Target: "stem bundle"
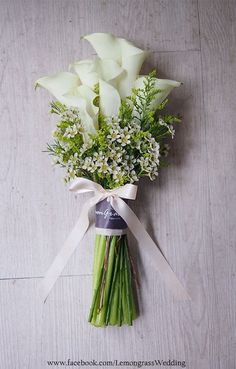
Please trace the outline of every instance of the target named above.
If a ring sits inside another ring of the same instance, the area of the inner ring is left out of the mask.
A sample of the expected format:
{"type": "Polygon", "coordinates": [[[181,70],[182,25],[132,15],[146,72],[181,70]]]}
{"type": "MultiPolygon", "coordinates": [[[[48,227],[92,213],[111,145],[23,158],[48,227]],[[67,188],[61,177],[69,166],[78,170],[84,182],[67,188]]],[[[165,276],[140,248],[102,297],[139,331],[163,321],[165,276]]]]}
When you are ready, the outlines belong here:
{"type": "Polygon", "coordinates": [[[93,272],[93,295],[92,302],[88,321],[95,326],[100,327],[111,325],[116,325],[120,326],[124,324],[131,325],[133,321],[138,315],[134,294],[134,283],[133,279],[134,273],[129,251],[128,244],[127,235],[117,236],[109,236],[96,234],[95,243],[94,261],[93,272]]]}

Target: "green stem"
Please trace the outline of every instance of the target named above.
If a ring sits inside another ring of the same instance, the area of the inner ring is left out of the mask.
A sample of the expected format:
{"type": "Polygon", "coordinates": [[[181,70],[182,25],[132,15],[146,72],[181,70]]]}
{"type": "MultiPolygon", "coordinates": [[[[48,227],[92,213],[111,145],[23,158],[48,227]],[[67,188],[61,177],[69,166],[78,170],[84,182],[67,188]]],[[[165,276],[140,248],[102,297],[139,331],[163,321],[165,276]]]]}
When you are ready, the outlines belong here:
{"type": "Polygon", "coordinates": [[[108,305],[108,301],[111,288],[112,281],[112,277],[114,270],[114,263],[115,251],[116,239],[114,235],[110,243],[109,251],[109,255],[107,261],[107,268],[105,278],[105,282],[103,300],[102,306],[100,312],[99,311],[97,322],[98,326],[102,326],[106,324],[106,316],[108,305]]]}
{"type": "Polygon", "coordinates": [[[90,310],[89,319],[88,317],[89,322],[92,322],[94,316],[95,318],[96,316],[97,303],[98,299],[102,275],[103,272],[102,265],[104,259],[106,242],[106,236],[100,235],[96,235],[95,246],[95,250],[96,260],[94,260],[93,281],[93,297],[92,304],[90,310]],[[97,242],[97,251],[96,248],[96,240],[97,242]]]}
{"type": "Polygon", "coordinates": [[[93,282],[93,297],[88,321],[97,327],[101,327],[109,325],[116,325],[120,326],[124,324],[132,325],[133,320],[137,317],[137,311],[134,296],[134,285],[132,282],[132,267],[128,247],[127,235],[117,236],[112,236],[96,235],[94,255],[93,282]]]}
{"type": "Polygon", "coordinates": [[[113,325],[116,324],[117,320],[118,304],[119,295],[119,291],[116,287],[117,283],[120,260],[119,243],[120,241],[116,239],[115,252],[115,260],[114,271],[112,280],[111,291],[109,297],[107,314],[106,319],[106,325],[110,324],[109,323],[113,325]]]}

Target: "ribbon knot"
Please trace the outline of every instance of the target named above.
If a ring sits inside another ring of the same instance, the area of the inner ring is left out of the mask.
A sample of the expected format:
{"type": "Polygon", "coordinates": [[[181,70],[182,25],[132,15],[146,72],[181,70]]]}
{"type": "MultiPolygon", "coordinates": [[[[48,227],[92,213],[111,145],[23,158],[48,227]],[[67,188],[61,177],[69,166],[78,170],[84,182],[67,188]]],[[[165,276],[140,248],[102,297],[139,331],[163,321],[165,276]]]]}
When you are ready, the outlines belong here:
{"type": "Polygon", "coordinates": [[[85,203],[82,209],[79,219],[68,237],[64,245],[52,263],[43,280],[42,287],[43,300],[45,302],[56,281],[61,274],[69,259],[86,233],[90,223],[89,218],[89,210],[102,200],[107,199],[116,212],[120,215],[127,224],[129,229],[138,241],[146,251],[155,268],[159,271],[161,276],[177,299],[184,300],[189,300],[190,298],[188,294],[179,281],[160,250],[145,229],[135,214],[123,199],[135,200],[137,192],[137,186],[132,184],[128,184],[111,190],[105,189],[99,184],[84,178],[77,178],[70,187],[70,191],[77,193],[77,194],[93,192],[94,196],[85,203]]]}
{"type": "Polygon", "coordinates": [[[111,202],[115,195],[109,195],[107,198],[107,202],[111,203],[111,202]]]}

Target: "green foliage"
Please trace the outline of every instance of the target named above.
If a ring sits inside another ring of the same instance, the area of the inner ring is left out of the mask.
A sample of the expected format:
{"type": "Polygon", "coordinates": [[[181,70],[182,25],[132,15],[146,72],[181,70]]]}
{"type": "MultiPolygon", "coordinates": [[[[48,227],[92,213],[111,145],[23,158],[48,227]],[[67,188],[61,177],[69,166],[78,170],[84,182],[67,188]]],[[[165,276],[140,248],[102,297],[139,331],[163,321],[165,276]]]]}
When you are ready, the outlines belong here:
{"type": "Polygon", "coordinates": [[[156,87],[155,89],[155,84],[156,72],[154,71],[148,75],[144,81],[144,89],[133,89],[131,97],[128,97],[128,100],[130,100],[136,112],[136,119],[138,119],[143,130],[148,130],[151,123],[155,120],[154,115],[155,117],[155,111],[151,107],[152,102],[154,101],[160,91],[156,87]]]}

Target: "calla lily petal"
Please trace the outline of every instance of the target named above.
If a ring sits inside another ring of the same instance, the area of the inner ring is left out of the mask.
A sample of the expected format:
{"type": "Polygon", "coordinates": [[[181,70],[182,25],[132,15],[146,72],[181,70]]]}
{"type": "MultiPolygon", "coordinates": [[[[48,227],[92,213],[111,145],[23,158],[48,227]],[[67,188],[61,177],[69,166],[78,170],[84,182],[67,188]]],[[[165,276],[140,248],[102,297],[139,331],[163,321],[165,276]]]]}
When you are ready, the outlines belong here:
{"type": "MultiPolygon", "coordinates": [[[[155,100],[151,103],[150,108],[154,108],[155,109],[160,103],[164,101],[164,100],[169,94],[172,90],[173,88],[181,86],[181,82],[171,80],[163,79],[158,79],[156,78],[155,84],[155,88],[156,88],[161,91],[157,94],[157,95],[155,100]]],[[[144,82],[146,78],[144,75],[136,80],[134,84],[134,88],[139,89],[145,88],[144,87],[144,82]]]]}
{"type": "Polygon", "coordinates": [[[95,60],[85,60],[74,63],[72,66],[79,77],[82,83],[93,88],[96,83],[98,83],[99,79],[103,79],[105,81],[110,81],[118,77],[123,71],[119,64],[113,60],[109,59],[104,59],[104,60],[96,58],[95,60]]]}
{"type": "Polygon", "coordinates": [[[101,59],[112,59],[118,63],[121,64],[121,51],[120,46],[119,39],[112,35],[113,34],[105,33],[95,33],[82,37],[90,43],[95,50],[98,55],[101,59]]]}
{"type": "MultiPolygon", "coordinates": [[[[75,107],[79,110],[81,121],[86,132],[95,134],[98,127],[98,112],[99,108],[94,105],[93,102],[97,95],[87,86],[81,85],[75,89],[71,92],[63,95],[63,99],[67,102],[67,104],[75,107]]],[[[87,137],[86,140],[87,142],[87,137]]]]}
{"type": "Polygon", "coordinates": [[[84,143],[89,141],[89,134],[96,134],[97,128],[96,130],[97,122],[97,118],[93,118],[88,114],[87,109],[87,104],[86,100],[80,97],[76,96],[69,96],[71,95],[65,96],[65,98],[70,100],[79,111],[80,118],[84,129],[83,136],[84,143]]]}
{"type": "Polygon", "coordinates": [[[109,81],[113,80],[119,76],[123,73],[123,68],[115,61],[111,59],[101,59],[96,61],[99,64],[101,72],[102,79],[106,80],[104,81],[109,81]]]}
{"type": "Polygon", "coordinates": [[[140,49],[136,47],[126,40],[124,39],[119,39],[120,45],[121,45],[122,65],[126,73],[121,78],[118,85],[119,90],[121,97],[125,97],[130,95],[134,82],[139,74],[141,68],[144,61],[148,54],[148,52],[140,49]]]}
{"type": "MultiPolygon", "coordinates": [[[[47,76],[40,79],[36,81],[35,85],[43,87],[49,91],[56,99],[67,106],[75,107],[79,109],[81,120],[84,126],[85,132],[92,133],[96,133],[96,129],[98,128],[98,123],[97,119],[98,109],[93,103],[93,101],[97,95],[87,86],[79,86],[79,80],[78,76],[72,73],[68,72],[64,72],[51,76],[47,76]]],[[[84,139],[88,142],[88,135],[84,133],[84,139]]]]}
{"type": "Polygon", "coordinates": [[[96,83],[98,83],[99,78],[98,74],[96,70],[94,70],[94,61],[92,60],[81,60],[83,61],[79,61],[71,65],[71,66],[79,77],[81,83],[93,88],[96,83]]]}
{"type": "Polygon", "coordinates": [[[87,109],[88,113],[92,116],[97,116],[99,109],[99,107],[95,105],[94,106],[94,101],[97,96],[98,96],[92,89],[85,85],[80,85],[77,89],[79,95],[85,99],[87,105],[87,109]]]}
{"type": "Polygon", "coordinates": [[[120,96],[118,92],[114,87],[107,83],[101,80],[99,80],[99,84],[100,106],[100,110],[103,115],[108,116],[117,116],[119,112],[121,101],[120,96]]]}
{"type": "Polygon", "coordinates": [[[68,72],[61,72],[63,73],[59,73],[52,76],[48,76],[38,79],[35,83],[35,87],[37,88],[38,86],[43,87],[49,91],[55,97],[61,102],[63,102],[61,99],[63,94],[65,94],[72,90],[77,86],[79,82],[79,78],[75,74],[68,72]]]}

